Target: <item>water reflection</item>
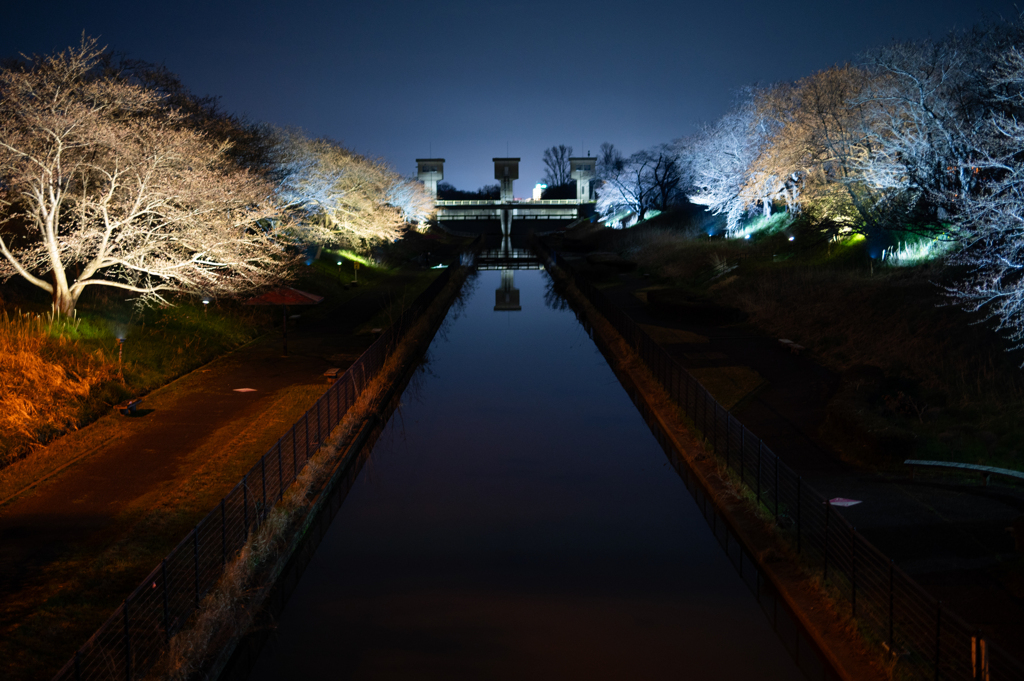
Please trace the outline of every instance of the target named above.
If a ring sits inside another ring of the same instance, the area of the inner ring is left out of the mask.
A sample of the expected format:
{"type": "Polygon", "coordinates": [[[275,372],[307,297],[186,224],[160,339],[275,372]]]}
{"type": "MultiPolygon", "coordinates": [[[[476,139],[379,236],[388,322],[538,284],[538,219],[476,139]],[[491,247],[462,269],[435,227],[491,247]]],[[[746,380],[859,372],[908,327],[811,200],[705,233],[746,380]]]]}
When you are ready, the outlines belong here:
{"type": "Polygon", "coordinates": [[[348,497],[286,609],[251,678],[530,679],[797,679],[801,676],[783,650],[635,408],[572,313],[541,304],[553,290],[545,272],[518,270],[515,282],[523,303],[517,315],[494,316],[488,290],[501,290],[505,266],[479,273],[479,290],[466,297],[461,315],[431,346],[429,371],[421,371],[348,497]]]}
{"type": "Polygon", "coordinates": [[[515,288],[513,270],[509,269],[501,270],[500,287],[496,290],[494,311],[521,311],[520,298],[520,291],[515,288]]]}

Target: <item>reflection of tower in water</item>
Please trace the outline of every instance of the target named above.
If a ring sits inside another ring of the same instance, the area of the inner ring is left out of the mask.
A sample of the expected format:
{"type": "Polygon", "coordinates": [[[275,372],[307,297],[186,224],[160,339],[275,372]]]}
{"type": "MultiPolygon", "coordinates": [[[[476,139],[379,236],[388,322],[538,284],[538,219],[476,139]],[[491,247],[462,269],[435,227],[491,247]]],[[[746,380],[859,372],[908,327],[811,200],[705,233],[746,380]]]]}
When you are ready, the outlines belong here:
{"type": "Polygon", "coordinates": [[[520,291],[514,287],[514,274],[513,270],[506,269],[501,271],[501,285],[496,291],[494,311],[520,311],[520,291]]]}

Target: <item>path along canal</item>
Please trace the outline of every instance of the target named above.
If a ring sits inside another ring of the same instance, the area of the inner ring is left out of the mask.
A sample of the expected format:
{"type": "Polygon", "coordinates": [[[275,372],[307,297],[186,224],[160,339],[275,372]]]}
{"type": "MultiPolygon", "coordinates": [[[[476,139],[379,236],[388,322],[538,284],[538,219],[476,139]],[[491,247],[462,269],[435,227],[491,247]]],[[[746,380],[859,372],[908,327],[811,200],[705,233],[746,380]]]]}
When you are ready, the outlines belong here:
{"type": "Polygon", "coordinates": [[[598,349],[573,314],[551,290],[551,280],[542,270],[514,272],[521,311],[494,310],[502,272],[485,270],[471,278],[381,437],[263,649],[250,678],[254,681],[293,678],[409,679],[798,679],[802,677],[722,550],[685,487],[598,349]]]}

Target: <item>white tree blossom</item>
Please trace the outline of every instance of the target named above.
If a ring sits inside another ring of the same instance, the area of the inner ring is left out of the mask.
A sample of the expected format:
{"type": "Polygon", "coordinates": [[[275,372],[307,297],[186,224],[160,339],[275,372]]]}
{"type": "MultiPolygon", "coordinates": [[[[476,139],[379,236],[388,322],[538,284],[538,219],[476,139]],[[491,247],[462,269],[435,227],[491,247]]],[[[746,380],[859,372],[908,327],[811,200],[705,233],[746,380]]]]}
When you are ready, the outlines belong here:
{"type": "Polygon", "coordinates": [[[765,126],[749,98],[713,124],[707,125],[695,136],[687,140],[682,152],[692,185],[688,198],[692,203],[705,206],[713,215],[725,214],[727,218],[727,229],[731,232],[739,228],[739,223],[750,207],[752,201],[743,189],[748,185],[751,165],[766,143],[767,131],[765,126]]]}
{"type": "Polygon", "coordinates": [[[295,131],[279,131],[276,152],[282,180],[277,194],[285,206],[302,214],[305,237],[312,242],[366,248],[375,243],[398,239],[408,222],[425,219],[433,209],[429,196],[419,183],[413,183],[394,172],[384,162],[359,155],[333,141],[325,139],[310,139],[295,131]]]}

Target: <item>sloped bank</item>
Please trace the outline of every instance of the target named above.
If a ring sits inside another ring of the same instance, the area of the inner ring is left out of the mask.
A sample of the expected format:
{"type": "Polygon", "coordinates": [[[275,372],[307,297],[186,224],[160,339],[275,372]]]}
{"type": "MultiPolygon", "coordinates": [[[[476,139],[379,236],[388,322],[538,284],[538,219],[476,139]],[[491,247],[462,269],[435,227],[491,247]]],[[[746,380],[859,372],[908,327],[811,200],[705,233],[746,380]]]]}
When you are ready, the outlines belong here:
{"type": "Polygon", "coordinates": [[[838,679],[853,680],[890,678],[891,672],[853,628],[800,565],[798,559],[709,452],[676,405],[628,343],[579,290],[569,275],[558,267],[542,245],[538,248],[550,274],[597,344],[693,496],[723,549],[751,590],[791,656],[809,679],[838,679]]]}

